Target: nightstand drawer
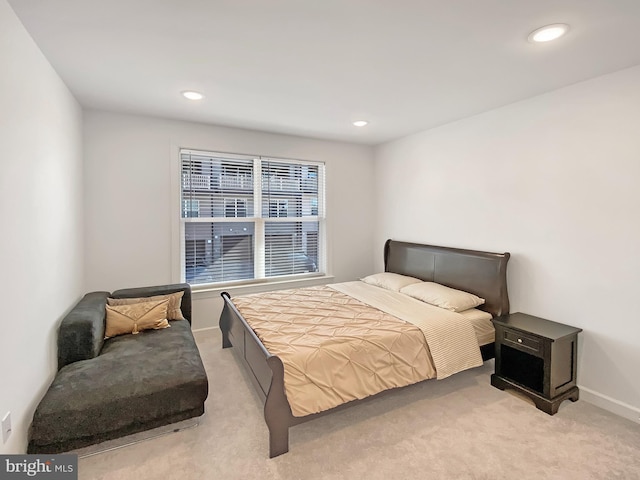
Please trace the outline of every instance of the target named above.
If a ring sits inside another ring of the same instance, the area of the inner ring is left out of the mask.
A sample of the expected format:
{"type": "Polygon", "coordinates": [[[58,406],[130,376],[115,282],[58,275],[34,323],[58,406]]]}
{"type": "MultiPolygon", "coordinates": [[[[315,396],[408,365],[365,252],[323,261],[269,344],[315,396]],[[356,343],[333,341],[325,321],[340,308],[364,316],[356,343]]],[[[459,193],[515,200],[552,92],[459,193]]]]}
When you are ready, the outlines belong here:
{"type": "Polygon", "coordinates": [[[543,343],[536,337],[530,336],[516,331],[505,329],[503,332],[503,343],[505,344],[527,349],[529,351],[542,355],[542,351],[543,343]]]}

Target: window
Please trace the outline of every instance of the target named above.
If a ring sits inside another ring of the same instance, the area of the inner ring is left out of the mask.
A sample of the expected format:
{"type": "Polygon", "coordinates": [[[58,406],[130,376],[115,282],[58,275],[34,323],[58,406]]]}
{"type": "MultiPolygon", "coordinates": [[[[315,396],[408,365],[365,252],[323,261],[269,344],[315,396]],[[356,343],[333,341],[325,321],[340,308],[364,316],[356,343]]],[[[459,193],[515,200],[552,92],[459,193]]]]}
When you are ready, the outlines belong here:
{"type": "Polygon", "coordinates": [[[183,210],[181,215],[186,218],[195,217],[199,217],[199,201],[190,199],[182,199],[182,206],[183,210]]]}
{"type": "Polygon", "coordinates": [[[288,200],[270,200],[269,205],[269,217],[288,217],[288,200]]]}
{"type": "Polygon", "coordinates": [[[192,285],[278,278],[286,276],[311,274],[323,271],[324,230],[324,164],[320,163],[187,150],[181,150],[181,238],[183,279],[192,285]]]}
{"type": "Polygon", "coordinates": [[[225,199],[225,217],[229,218],[238,217],[247,217],[247,203],[245,199],[225,199]]]}

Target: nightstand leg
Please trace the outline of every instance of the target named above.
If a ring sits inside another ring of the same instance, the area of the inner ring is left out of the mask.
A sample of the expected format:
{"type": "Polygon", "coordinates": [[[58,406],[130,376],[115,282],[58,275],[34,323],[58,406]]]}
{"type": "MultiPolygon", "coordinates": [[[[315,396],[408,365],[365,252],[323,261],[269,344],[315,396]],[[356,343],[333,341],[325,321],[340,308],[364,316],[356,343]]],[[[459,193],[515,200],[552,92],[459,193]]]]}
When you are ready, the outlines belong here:
{"type": "Polygon", "coordinates": [[[557,413],[560,405],[564,400],[571,400],[573,403],[579,399],[579,390],[577,386],[567,391],[562,394],[551,400],[547,400],[536,396],[531,397],[536,405],[537,408],[541,410],[550,415],[553,415],[557,413]]]}
{"type": "Polygon", "coordinates": [[[495,374],[491,374],[491,385],[501,390],[506,390],[504,389],[508,386],[507,385],[500,377],[495,374]]]}
{"type": "Polygon", "coordinates": [[[558,400],[550,401],[533,397],[533,400],[537,408],[542,411],[549,415],[553,415],[557,413],[560,404],[562,400],[558,400]]]}
{"type": "Polygon", "coordinates": [[[491,385],[501,390],[508,388],[515,390],[530,398],[538,409],[550,415],[555,415],[558,411],[560,404],[565,400],[571,400],[573,403],[579,399],[579,390],[577,386],[550,400],[545,398],[540,395],[518,385],[496,374],[491,374],[491,385]]]}

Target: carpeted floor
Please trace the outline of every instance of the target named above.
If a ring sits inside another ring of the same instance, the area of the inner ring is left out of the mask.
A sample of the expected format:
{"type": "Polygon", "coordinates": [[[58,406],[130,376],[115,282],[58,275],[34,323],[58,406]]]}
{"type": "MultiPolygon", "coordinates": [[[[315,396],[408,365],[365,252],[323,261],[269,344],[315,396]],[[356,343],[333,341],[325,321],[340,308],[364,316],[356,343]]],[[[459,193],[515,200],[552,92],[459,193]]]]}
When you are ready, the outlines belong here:
{"type": "Polygon", "coordinates": [[[440,381],[431,380],[291,428],[289,453],[273,459],[268,458],[268,433],[262,417],[262,408],[245,373],[229,350],[222,350],[219,330],[196,332],[198,344],[209,376],[210,392],[200,426],[152,439],[120,449],[79,459],[80,480],[263,479],[492,479],[577,479],[640,479],[640,425],[616,416],[583,401],[563,403],[553,418],[538,410],[525,398],[489,386],[494,362],[440,381]]]}

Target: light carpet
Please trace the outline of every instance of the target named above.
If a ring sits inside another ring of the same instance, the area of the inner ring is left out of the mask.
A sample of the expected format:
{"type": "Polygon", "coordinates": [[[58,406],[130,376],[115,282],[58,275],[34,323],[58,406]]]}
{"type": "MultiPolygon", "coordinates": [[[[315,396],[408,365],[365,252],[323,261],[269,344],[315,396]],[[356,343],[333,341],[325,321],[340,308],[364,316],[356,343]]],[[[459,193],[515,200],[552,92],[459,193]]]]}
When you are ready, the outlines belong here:
{"type": "Polygon", "coordinates": [[[79,460],[79,478],[100,480],[243,479],[492,479],[577,479],[640,479],[640,425],[619,417],[583,401],[563,403],[555,416],[550,416],[536,409],[528,399],[508,391],[501,391],[489,385],[494,361],[443,380],[430,380],[291,428],[289,453],[272,459],[268,459],[268,432],[262,416],[262,406],[246,374],[230,350],[221,348],[221,336],[218,329],[196,332],[196,339],[209,377],[210,393],[199,426],[79,460]]]}

